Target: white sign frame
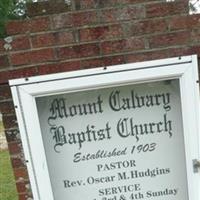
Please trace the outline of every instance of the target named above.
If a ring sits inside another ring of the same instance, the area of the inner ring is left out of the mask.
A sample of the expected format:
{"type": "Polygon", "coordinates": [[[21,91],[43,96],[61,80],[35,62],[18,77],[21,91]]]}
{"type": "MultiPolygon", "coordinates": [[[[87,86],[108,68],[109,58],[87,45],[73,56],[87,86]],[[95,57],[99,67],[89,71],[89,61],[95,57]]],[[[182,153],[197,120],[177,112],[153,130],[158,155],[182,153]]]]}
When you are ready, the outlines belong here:
{"type": "Polygon", "coordinates": [[[45,154],[40,127],[36,104],[35,98],[38,97],[65,93],[69,93],[73,91],[82,91],[95,88],[104,88],[114,86],[139,83],[172,79],[179,79],[180,81],[181,98],[182,112],[185,146],[186,164],[187,172],[189,200],[200,200],[200,173],[194,173],[193,164],[193,159],[200,159],[199,112],[199,89],[197,57],[196,55],[189,56],[181,57],[131,64],[127,64],[110,67],[97,68],[93,69],[70,72],[12,80],[9,83],[11,88],[15,107],[22,141],[29,174],[32,188],[33,196],[35,200],[54,200],[45,154]]]}

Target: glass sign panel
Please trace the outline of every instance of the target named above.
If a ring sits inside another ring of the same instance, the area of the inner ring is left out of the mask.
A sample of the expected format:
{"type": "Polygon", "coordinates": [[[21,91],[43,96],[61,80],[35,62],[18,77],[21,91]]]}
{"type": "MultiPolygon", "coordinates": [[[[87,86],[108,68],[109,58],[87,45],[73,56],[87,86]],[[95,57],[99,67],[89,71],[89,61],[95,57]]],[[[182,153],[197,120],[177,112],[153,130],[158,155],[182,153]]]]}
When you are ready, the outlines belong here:
{"type": "Polygon", "coordinates": [[[78,200],[82,199],[87,200],[132,200],[139,199],[162,200],[188,200],[187,179],[182,118],[179,79],[119,86],[67,93],[36,98],[38,112],[45,151],[54,198],[57,200],[78,200]]]}

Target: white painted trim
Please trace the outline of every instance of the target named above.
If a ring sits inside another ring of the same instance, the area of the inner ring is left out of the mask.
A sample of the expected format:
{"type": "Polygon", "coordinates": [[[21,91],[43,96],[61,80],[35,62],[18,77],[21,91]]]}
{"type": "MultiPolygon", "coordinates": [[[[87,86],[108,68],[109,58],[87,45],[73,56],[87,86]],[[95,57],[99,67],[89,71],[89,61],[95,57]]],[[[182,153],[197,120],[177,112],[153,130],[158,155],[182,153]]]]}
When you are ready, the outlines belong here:
{"type": "Polygon", "coordinates": [[[34,163],[32,163],[30,148],[29,146],[27,133],[26,126],[24,119],[23,113],[23,109],[21,106],[21,104],[19,94],[17,90],[19,88],[15,87],[12,87],[11,90],[15,107],[16,117],[17,115],[18,124],[20,132],[20,135],[24,151],[24,155],[25,159],[24,162],[26,162],[26,163],[31,184],[32,193],[33,193],[35,199],[39,199],[37,188],[36,179],[35,181],[33,166],[34,168],[34,163]]]}
{"type": "Polygon", "coordinates": [[[193,61],[190,65],[185,73],[180,78],[180,83],[181,97],[182,107],[183,127],[184,131],[185,149],[186,158],[187,172],[188,183],[189,195],[189,199],[199,199],[200,197],[198,193],[199,193],[200,183],[200,179],[199,174],[197,174],[193,173],[193,167],[191,163],[191,160],[198,158],[199,158],[199,149],[193,147],[195,146],[199,147],[199,102],[199,93],[197,89],[199,86],[198,82],[197,63],[195,57],[192,57],[193,61]],[[193,189],[197,187],[197,190],[193,189]]]}
{"type": "Polygon", "coordinates": [[[133,63],[129,64],[125,64],[105,67],[103,67],[91,69],[80,70],[76,71],[60,73],[56,74],[44,75],[40,76],[28,77],[18,79],[14,79],[9,81],[10,86],[15,86],[25,84],[29,84],[38,82],[49,81],[53,81],[62,79],[73,78],[81,76],[86,76],[96,74],[101,74],[115,72],[120,71],[118,72],[125,70],[134,70],[146,68],[157,67],[168,64],[169,65],[178,63],[178,64],[191,62],[193,57],[189,56],[185,56],[183,57],[171,58],[153,61],[133,63]]]}
{"type": "Polygon", "coordinates": [[[193,173],[192,159],[200,158],[199,117],[199,86],[196,81],[198,80],[197,63],[197,56],[185,56],[187,57],[174,58],[131,64],[120,65],[111,67],[76,71],[57,74],[40,76],[36,77],[31,77],[27,79],[22,79],[12,80],[9,82],[12,89],[13,100],[16,106],[16,112],[22,139],[26,159],[33,192],[34,200],[54,200],[49,175],[41,133],[35,98],[40,96],[44,96],[78,91],[82,91],[94,88],[104,88],[114,86],[165,80],[178,78],[180,81],[181,99],[183,116],[185,147],[189,196],[189,200],[200,200],[200,175],[193,173]]]}

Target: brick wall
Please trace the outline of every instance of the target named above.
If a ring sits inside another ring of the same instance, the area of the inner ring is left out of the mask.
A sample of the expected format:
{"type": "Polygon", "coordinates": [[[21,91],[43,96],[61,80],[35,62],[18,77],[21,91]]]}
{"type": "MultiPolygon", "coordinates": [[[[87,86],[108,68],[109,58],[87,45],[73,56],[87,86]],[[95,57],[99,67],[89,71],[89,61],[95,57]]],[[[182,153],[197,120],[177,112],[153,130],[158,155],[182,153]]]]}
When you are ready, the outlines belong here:
{"type": "Polygon", "coordinates": [[[49,2],[43,2],[28,6],[29,18],[23,20],[11,21],[7,23],[7,32],[10,37],[5,39],[0,39],[0,111],[3,115],[3,120],[10,153],[20,200],[27,200],[31,198],[31,191],[19,133],[12,101],[10,90],[8,84],[9,79],[61,72],[89,68],[156,59],[195,54],[200,55],[200,15],[188,15],[188,6],[185,0],[167,3],[159,0],[73,0],[70,5],[64,4],[61,0],[54,2],[52,0],[49,2]]]}

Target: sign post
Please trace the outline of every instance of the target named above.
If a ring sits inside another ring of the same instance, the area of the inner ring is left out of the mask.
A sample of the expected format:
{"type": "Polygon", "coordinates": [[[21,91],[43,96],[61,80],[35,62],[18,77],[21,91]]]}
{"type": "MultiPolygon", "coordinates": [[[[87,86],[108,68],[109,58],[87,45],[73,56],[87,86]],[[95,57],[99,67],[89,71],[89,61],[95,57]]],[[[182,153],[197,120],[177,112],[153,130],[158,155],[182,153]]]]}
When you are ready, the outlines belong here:
{"type": "Polygon", "coordinates": [[[166,200],[170,199],[179,200],[199,200],[199,184],[200,180],[199,171],[199,107],[198,78],[196,56],[169,59],[118,66],[51,75],[10,81],[26,157],[33,190],[34,197],[41,200],[50,199],[63,200],[67,199],[74,200],[112,200],[159,199],[166,200]]]}

